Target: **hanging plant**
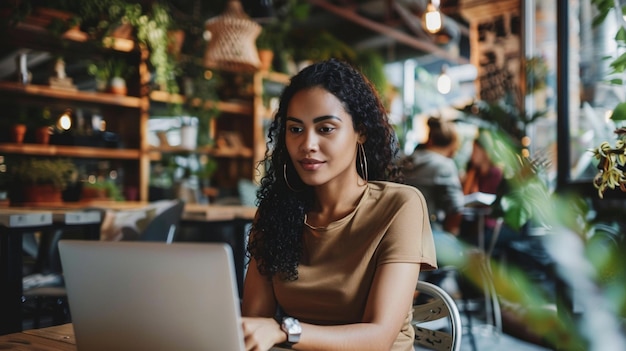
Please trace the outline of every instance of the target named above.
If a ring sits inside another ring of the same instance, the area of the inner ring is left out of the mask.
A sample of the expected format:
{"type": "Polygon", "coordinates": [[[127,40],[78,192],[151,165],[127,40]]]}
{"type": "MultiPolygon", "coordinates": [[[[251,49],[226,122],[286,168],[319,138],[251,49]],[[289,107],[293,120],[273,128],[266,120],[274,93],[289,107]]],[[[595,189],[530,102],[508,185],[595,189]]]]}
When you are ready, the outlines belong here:
{"type": "Polygon", "coordinates": [[[80,23],[82,29],[96,42],[101,42],[116,29],[123,25],[130,25],[134,39],[149,50],[148,62],[152,67],[154,73],[153,82],[162,89],[172,93],[178,93],[178,86],[175,80],[178,70],[176,58],[168,54],[171,38],[168,34],[169,30],[173,28],[174,24],[169,12],[167,2],[163,1],[154,1],[147,5],[142,6],[142,3],[124,0],[91,0],[79,1],[57,0],[33,0],[29,1],[17,1],[14,6],[9,6],[12,15],[0,22],[14,25],[32,13],[36,7],[42,5],[48,8],[70,12],[72,15],[60,25],[51,26],[50,31],[60,34],[68,28],[80,23]]]}
{"type": "Polygon", "coordinates": [[[178,65],[175,58],[168,53],[171,38],[168,33],[172,26],[172,21],[165,4],[158,2],[153,3],[149,11],[145,11],[141,4],[122,2],[116,6],[112,6],[109,10],[111,19],[120,18],[118,23],[123,24],[129,23],[135,30],[135,34],[139,43],[146,46],[150,50],[149,62],[154,70],[154,83],[162,89],[170,93],[178,93],[179,89],[175,79],[178,72],[178,65]]]}
{"type": "Polygon", "coordinates": [[[91,37],[97,40],[102,41],[110,36],[113,31],[125,25],[129,25],[132,30],[128,35],[135,38],[138,43],[149,50],[148,62],[152,67],[154,74],[154,84],[171,93],[178,93],[178,88],[175,78],[178,71],[176,58],[167,54],[171,39],[167,32],[174,26],[166,2],[156,1],[149,5],[144,6],[140,3],[123,0],[90,0],[74,4],[57,5],[62,9],[72,11],[78,15],[77,21],[84,24],[84,28],[91,37]]]}
{"type": "Polygon", "coordinates": [[[595,158],[599,161],[597,166],[598,172],[594,178],[593,183],[595,188],[598,189],[598,195],[601,199],[607,189],[619,189],[626,193],[626,177],[624,173],[626,165],[626,128],[620,128],[614,131],[618,136],[614,146],[606,141],[602,142],[598,147],[592,150],[595,158]]]}
{"type": "MultiPolygon", "coordinates": [[[[626,176],[624,173],[626,162],[626,127],[624,127],[624,121],[626,121],[626,102],[621,102],[613,109],[611,120],[615,122],[617,139],[612,145],[609,141],[602,141],[599,146],[589,150],[598,161],[597,167],[598,171],[593,181],[593,185],[598,191],[598,196],[602,199],[607,189],[620,189],[622,192],[626,192],[626,176]]],[[[622,16],[622,9],[617,3],[597,0],[592,0],[598,11],[593,23],[597,26],[604,22],[605,18],[613,11],[614,11],[618,20],[619,26],[614,38],[618,48],[618,52],[622,52],[626,47],[626,22],[622,16]]],[[[626,53],[623,53],[618,56],[613,58],[609,65],[611,70],[608,74],[608,78],[607,82],[614,85],[624,85],[623,76],[626,70],[626,53]]]]}

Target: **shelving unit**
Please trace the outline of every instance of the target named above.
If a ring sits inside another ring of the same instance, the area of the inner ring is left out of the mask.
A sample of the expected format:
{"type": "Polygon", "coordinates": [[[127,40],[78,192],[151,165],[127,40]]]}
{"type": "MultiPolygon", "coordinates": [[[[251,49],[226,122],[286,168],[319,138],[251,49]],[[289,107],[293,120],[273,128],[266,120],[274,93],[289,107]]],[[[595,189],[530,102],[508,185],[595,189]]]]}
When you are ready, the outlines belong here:
{"type": "MultiPolygon", "coordinates": [[[[250,74],[252,89],[252,95],[231,100],[214,102],[210,101],[204,102],[204,108],[211,108],[216,107],[220,113],[219,117],[211,121],[210,132],[211,139],[216,140],[222,136],[234,133],[242,147],[232,148],[223,148],[218,145],[210,147],[200,147],[194,150],[189,150],[179,147],[150,147],[151,161],[161,160],[163,154],[202,154],[207,155],[218,162],[218,172],[210,182],[217,187],[231,189],[237,187],[237,181],[242,178],[254,181],[258,181],[260,174],[257,165],[264,157],[265,149],[264,121],[270,117],[269,107],[264,104],[263,100],[265,94],[264,83],[270,82],[274,84],[285,85],[289,83],[289,76],[273,72],[257,72],[250,74]]],[[[185,97],[181,95],[173,95],[160,91],[153,91],[150,95],[150,101],[161,103],[185,103],[185,97]]],[[[197,99],[196,106],[203,102],[197,99]]]]}
{"type": "Polygon", "coordinates": [[[114,44],[107,49],[88,41],[81,41],[53,36],[44,29],[27,25],[19,25],[4,34],[0,44],[5,48],[15,50],[16,56],[21,53],[32,55],[47,56],[47,61],[53,62],[54,57],[63,57],[66,62],[72,62],[72,69],[79,67],[85,68],[82,72],[68,71],[68,77],[77,78],[72,75],[81,75],[80,82],[75,81],[76,89],[61,89],[47,84],[47,79],[55,74],[53,70],[41,72],[51,67],[45,60],[38,66],[28,66],[34,70],[32,80],[28,85],[17,82],[15,76],[5,76],[0,83],[0,123],[7,128],[16,120],[16,116],[9,114],[10,107],[15,106],[49,108],[56,113],[67,109],[76,114],[72,129],[63,136],[67,138],[63,145],[51,144],[36,144],[31,139],[20,144],[12,142],[7,135],[0,136],[0,153],[11,158],[30,157],[57,157],[70,158],[83,165],[92,164],[105,161],[114,169],[122,170],[123,177],[119,178],[121,188],[137,188],[138,198],[132,200],[147,200],[148,195],[147,188],[149,177],[149,162],[148,145],[145,139],[149,105],[149,100],[146,94],[149,79],[146,61],[148,54],[136,45],[127,45],[121,46],[114,44]],[[101,92],[89,91],[80,85],[86,75],[86,61],[96,57],[122,57],[137,70],[127,81],[129,93],[124,96],[101,92]],[[115,142],[103,146],[97,145],[95,137],[105,135],[90,128],[92,115],[100,115],[106,124],[106,132],[116,137],[115,142]],[[84,118],[76,117],[84,112],[84,118]]]}
{"type": "MultiPolygon", "coordinates": [[[[239,179],[258,180],[260,173],[256,170],[258,162],[263,159],[265,148],[264,125],[270,113],[264,103],[264,83],[270,82],[284,86],[290,80],[287,75],[271,72],[250,73],[251,94],[215,102],[204,102],[198,99],[191,103],[198,105],[203,104],[205,109],[216,108],[220,111],[220,117],[211,121],[210,132],[213,140],[229,134],[238,136],[241,148],[232,149],[215,146],[188,150],[177,147],[155,147],[148,144],[148,123],[151,105],[180,102],[186,98],[182,95],[172,95],[162,91],[151,91],[148,85],[150,80],[147,63],[148,52],[126,42],[105,49],[88,41],[79,41],[54,37],[44,30],[28,26],[18,26],[2,39],[0,44],[15,48],[16,53],[25,50],[29,52],[46,52],[52,55],[84,60],[93,57],[124,57],[138,69],[128,83],[128,97],[95,91],[58,89],[45,84],[48,78],[40,75],[38,80],[28,84],[18,83],[14,77],[5,77],[0,82],[0,123],[9,124],[14,117],[2,113],[2,107],[12,104],[27,106],[54,106],[59,110],[65,109],[95,111],[106,121],[106,130],[119,135],[120,145],[116,147],[102,147],[75,145],[45,145],[28,142],[21,144],[14,143],[0,135],[0,154],[18,157],[32,156],[49,157],[65,157],[78,160],[107,161],[124,168],[123,186],[137,188],[138,200],[144,201],[149,200],[149,190],[151,163],[160,160],[167,154],[203,154],[218,162],[218,170],[211,181],[217,186],[225,188],[235,188],[239,179]]],[[[51,77],[55,72],[47,72],[51,77]]]]}

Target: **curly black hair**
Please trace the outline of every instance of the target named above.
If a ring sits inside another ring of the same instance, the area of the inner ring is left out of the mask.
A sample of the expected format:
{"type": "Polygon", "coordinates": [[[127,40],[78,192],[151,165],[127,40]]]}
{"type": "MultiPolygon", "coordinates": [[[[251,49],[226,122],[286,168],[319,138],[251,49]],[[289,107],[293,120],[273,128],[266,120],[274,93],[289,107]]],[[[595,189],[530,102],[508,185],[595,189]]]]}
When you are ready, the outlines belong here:
{"type": "Polygon", "coordinates": [[[303,251],[302,238],[305,214],[310,210],[314,200],[313,188],[303,183],[298,176],[288,154],[285,142],[287,109],[293,97],[297,92],[315,87],[320,87],[331,93],[341,101],[347,113],[351,115],[354,128],[367,136],[363,145],[367,159],[367,177],[362,171],[357,158],[355,166],[361,177],[368,180],[380,180],[401,181],[401,174],[395,162],[399,152],[397,139],[380,98],[372,84],[362,73],[348,63],[335,59],[331,59],[310,65],[294,76],[281,94],[279,108],[269,129],[267,147],[265,158],[259,165],[264,165],[266,169],[257,194],[258,214],[251,228],[251,234],[248,246],[248,255],[256,259],[260,273],[270,278],[277,274],[281,279],[294,280],[298,277],[297,267],[303,251]],[[288,184],[284,179],[289,175],[288,184]]]}

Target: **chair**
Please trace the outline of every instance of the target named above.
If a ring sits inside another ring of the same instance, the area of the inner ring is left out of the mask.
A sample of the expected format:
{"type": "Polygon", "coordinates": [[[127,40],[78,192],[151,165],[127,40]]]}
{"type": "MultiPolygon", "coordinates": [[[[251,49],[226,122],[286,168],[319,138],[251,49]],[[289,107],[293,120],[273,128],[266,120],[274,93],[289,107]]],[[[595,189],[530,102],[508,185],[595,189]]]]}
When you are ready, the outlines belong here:
{"type": "MultiPolygon", "coordinates": [[[[61,324],[69,320],[69,312],[66,301],[66,293],[60,267],[59,254],[58,255],[57,244],[63,234],[62,230],[58,229],[48,233],[42,233],[37,252],[34,267],[34,271],[23,277],[23,302],[33,301],[32,312],[33,328],[40,328],[41,317],[46,314],[52,315],[53,320],[53,324],[61,324]]],[[[26,304],[26,309],[28,312],[28,305],[26,304]]]]}
{"type": "MultiPolygon", "coordinates": [[[[35,267],[35,274],[31,274],[23,278],[23,295],[25,301],[32,300],[35,304],[33,312],[33,328],[39,328],[41,317],[46,307],[50,306],[53,324],[59,324],[67,322],[71,319],[67,301],[67,297],[63,279],[58,249],[58,242],[64,235],[65,231],[59,229],[42,237],[45,241],[40,242],[35,267]]],[[[128,227],[122,228],[125,240],[156,241],[170,243],[174,241],[184,208],[184,201],[176,199],[154,203],[156,213],[139,233],[128,227]]],[[[100,209],[102,219],[104,217],[105,210],[100,209]]]]}
{"type": "MultiPolygon", "coordinates": [[[[24,311],[31,312],[29,315],[33,323],[33,328],[39,328],[42,316],[51,316],[53,326],[70,321],[69,310],[66,299],[66,293],[58,248],[58,242],[63,238],[69,238],[82,239],[91,237],[89,228],[82,225],[62,225],[41,231],[38,241],[33,233],[29,233],[23,238],[24,250],[32,256],[31,252],[35,251],[35,261],[32,267],[22,278],[22,300],[24,304],[24,311]]],[[[98,223],[93,223],[88,226],[99,225],[98,223]]],[[[85,208],[90,212],[95,210],[85,208]]]]}
{"type": "Polygon", "coordinates": [[[162,207],[157,209],[156,214],[140,232],[137,232],[133,229],[129,227],[123,227],[122,231],[124,234],[124,240],[130,240],[149,241],[171,243],[173,242],[176,236],[182,216],[184,210],[185,202],[179,199],[175,199],[167,202],[161,202],[162,207]]]}
{"type": "Polygon", "coordinates": [[[420,346],[432,350],[444,350],[459,351],[461,346],[462,331],[461,316],[456,304],[449,294],[441,288],[431,283],[422,281],[418,281],[416,288],[417,300],[413,307],[413,318],[412,322],[415,332],[415,343],[420,346]]]}

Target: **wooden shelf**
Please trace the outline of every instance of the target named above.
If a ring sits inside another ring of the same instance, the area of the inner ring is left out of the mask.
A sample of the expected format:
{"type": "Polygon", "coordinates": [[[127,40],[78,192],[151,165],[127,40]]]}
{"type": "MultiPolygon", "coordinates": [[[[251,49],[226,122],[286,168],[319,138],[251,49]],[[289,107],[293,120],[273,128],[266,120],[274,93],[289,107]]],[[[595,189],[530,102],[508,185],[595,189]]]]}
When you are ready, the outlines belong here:
{"type": "Polygon", "coordinates": [[[105,37],[101,43],[89,40],[88,34],[78,29],[71,29],[67,31],[59,36],[50,32],[47,28],[47,24],[38,23],[31,21],[27,18],[25,22],[20,22],[14,27],[7,28],[7,36],[5,42],[13,43],[22,47],[27,47],[34,50],[53,51],[60,49],[72,51],[79,54],[83,53],[87,55],[90,52],[104,51],[109,50],[123,52],[140,51],[139,46],[134,41],[127,39],[105,37]]]}
{"type": "Polygon", "coordinates": [[[176,146],[164,147],[159,147],[151,146],[148,151],[151,153],[151,160],[160,160],[160,154],[206,154],[214,157],[225,158],[248,158],[252,157],[252,150],[248,148],[239,148],[241,149],[229,148],[222,149],[207,147],[201,147],[194,150],[176,146]]]}
{"type": "Polygon", "coordinates": [[[137,97],[125,96],[104,93],[58,89],[52,88],[48,86],[28,84],[24,85],[16,82],[0,81],[0,92],[29,96],[45,97],[49,98],[66,100],[76,102],[83,102],[133,108],[141,108],[141,99],[137,97]]]}
{"type": "MultiPolygon", "coordinates": [[[[253,109],[250,103],[240,102],[233,102],[217,101],[217,109],[222,112],[226,113],[248,115],[253,113],[253,109]]],[[[185,96],[178,94],[172,94],[162,91],[153,91],[149,94],[152,101],[166,103],[185,103],[185,96]]],[[[197,98],[191,101],[193,106],[198,106],[202,101],[201,99],[197,98]]],[[[204,108],[211,108],[214,106],[214,102],[210,101],[206,101],[204,108]]]]}
{"type": "Polygon", "coordinates": [[[34,144],[26,143],[22,144],[4,143],[0,143],[0,152],[6,153],[26,155],[45,156],[59,156],[66,157],[89,158],[129,159],[134,161],[140,157],[140,151],[136,149],[112,149],[81,146],[72,146],[52,145],[34,144]]]}
{"type": "MultiPolygon", "coordinates": [[[[106,122],[108,130],[114,130],[119,137],[119,144],[128,146],[124,148],[111,148],[96,146],[101,144],[76,145],[72,142],[67,145],[25,143],[19,144],[5,142],[0,144],[0,155],[10,155],[19,158],[30,156],[60,158],[104,160],[111,161],[112,167],[129,169],[120,186],[126,187],[130,186],[138,188],[138,200],[147,201],[150,176],[150,158],[144,133],[149,115],[148,111],[150,103],[148,93],[149,71],[147,66],[148,50],[134,41],[120,39],[99,41],[91,40],[88,35],[76,28],[68,31],[59,36],[50,32],[38,22],[38,18],[27,18],[24,22],[3,31],[0,42],[9,52],[27,52],[29,56],[40,55],[45,58],[60,56],[67,60],[67,64],[81,66],[80,74],[72,77],[79,85],[87,72],[81,69],[88,61],[99,59],[123,59],[136,70],[137,74],[132,74],[127,80],[130,96],[82,90],[62,89],[48,85],[47,77],[51,74],[46,67],[35,65],[30,66],[35,84],[23,84],[9,77],[0,82],[0,106],[47,106],[56,113],[65,108],[87,110],[86,119],[92,114],[100,114],[106,122]]],[[[12,116],[7,116],[6,125],[10,124],[12,116]]]]}

